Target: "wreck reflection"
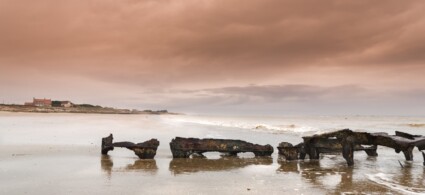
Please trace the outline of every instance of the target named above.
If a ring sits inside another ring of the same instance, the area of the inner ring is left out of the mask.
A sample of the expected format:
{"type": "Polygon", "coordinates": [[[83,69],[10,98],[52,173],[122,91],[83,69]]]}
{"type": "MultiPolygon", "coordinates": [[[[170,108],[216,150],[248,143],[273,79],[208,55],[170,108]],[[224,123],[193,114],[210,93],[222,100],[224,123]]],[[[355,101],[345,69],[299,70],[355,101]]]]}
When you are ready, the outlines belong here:
{"type": "Polygon", "coordinates": [[[109,177],[110,177],[112,170],[113,165],[113,161],[111,160],[110,156],[106,155],[101,155],[101,167],[103,171],[107,173],[109,177]]]}
{"type": "Polygon", "coordinates": [[[423,169],[421,165],[415,164],[412,162],[405,161],[403,166],[404,166],[398,174],[394,174],[392,178],[391,178],[393,182],[403,187],[409,188],[411,190],[416,193],[422,193],[422,195],[425,191],[425,182],[424,177],[425,169],[423,169]],[[421,167],[424,172],[424,173],[421,174],[418,170],[419,169],[420,171],[421,167]]]}
{"type": "Polygon", "coordinates": [[[158,169],[156,162],[154,159],[139,159],[134,161],[133,164],[129,164],[125,166],[119,167],[115,167],[114,169],[114,164],[112,158],[108,155],[102,155],[101,158],[101,169],[105,172],[110,176],[113,172],[121,172],[136,171],[140,171],[152,174],[156,174],[156,173],[158,169]]]}
{"type": "Polygon", "coordinates": [[[353,182],[353,167],[341,166],[330,167],[322,165],[319,160],[312,160],[310,161],[277,161],[281,165],[276,172],[283,173],[296,173],[308,182],[316,186],[320,186],[326,190],[334,190],[336,193],[349,191],[353,189],[362,189],[362,184],[371,185],[367,180],[361,181],[357,181],[353,182]]]}
{"type": "Polygon", "coordinates": [[[237,157],[229,157],[225,156],[218,159],[196,158],[176,158],[172,159],[169,165],[169,170],[175,175],[189,173],[203,172],[212,171],[226,171],[241,168],[252,165],[270,165],[273,163],[273,159],[270,157],[241,158],[237,157]]]}
{"type": "Polygon", "coordinates": [[[406,161],[398,162],[396,161],[391,163],[386,160],[379,160],[375,157],[367,157],[360,166],[347,167],[340,157],[331,155],[321,156],[320,160],[311,160],[287,161],[280,155],[278,159],[279,168],[275,171],[282,174],[289,173],[294,173],[307,182],[313,185],[328,191],[333,191],[337,194],[343,192],[356,194],[363,191],[370,192],[370,189],[383,190],[389,189],[401,192],[425,193],[425,181],[423,177],[425,173],[425,169],[423,169],[422,163],[406,161]]]}

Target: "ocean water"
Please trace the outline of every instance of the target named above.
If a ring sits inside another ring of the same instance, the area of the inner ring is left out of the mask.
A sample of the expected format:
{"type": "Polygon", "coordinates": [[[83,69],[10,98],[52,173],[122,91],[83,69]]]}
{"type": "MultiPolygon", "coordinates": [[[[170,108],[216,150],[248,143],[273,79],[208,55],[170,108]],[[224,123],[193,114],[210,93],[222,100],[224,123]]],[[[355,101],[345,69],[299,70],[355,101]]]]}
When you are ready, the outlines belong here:
{"type": "Polygon", "coordinates": [[[265,193],[272,194],[357,194],[361,193],[374,194],[425,194],[425,170],[421,153],[415,149],[413,162],[405,162],[403,154],[396,154],[391,148],[379,147],[377,157],[369,157],[362,152],[355,153],[355,167],[347,167],[342,155],[324,155],[317,161],[308,160],[287,162],[278,158],[276,149],[271,158],[254,158],[252,154],[242,154],[237,158],[223,157],[216,153],[207,153],[207,159],[172,159],[168,143],[176,136],[185,137],[239,139],[260,144],[270,144],[275,148],[282,140],[296,144],[302,141],[301,136],[348,128],[356,131],[385,132],[392,134],[396,131],[425,135],[425,117],[351,116],[295,116],[291,117],[249,116],[164,115],[118,115],[72,114],[0,113],[0,194],[114,194],[118,193],[129,194],[217,194],[265,193]],[[155,160],[140,160],[129,150],[117,148],[107,156],[100,155],[100,139],[110,134],[114,134],[114,141],[142,142],[151,138],[156,138],[161,142],[155,160]]]}

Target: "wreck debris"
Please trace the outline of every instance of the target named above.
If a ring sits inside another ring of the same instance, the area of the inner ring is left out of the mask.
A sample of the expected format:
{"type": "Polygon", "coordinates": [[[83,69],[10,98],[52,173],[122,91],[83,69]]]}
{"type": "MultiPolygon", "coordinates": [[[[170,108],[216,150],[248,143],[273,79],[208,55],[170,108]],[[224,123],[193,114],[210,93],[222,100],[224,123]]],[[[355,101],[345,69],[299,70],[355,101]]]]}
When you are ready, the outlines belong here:
{"type": "Polygon", "coordinates": [[[262,145],[254,144],[240,140],[222,139],[207,139],[187,138],[177,137],[171,141],[170,144],[171,151],[173,155],[173,158],[189,158],[193,154],[197,154],[203,156],[202,154],[206,152],[219,152],[228,154],[230,156],[235,156],[239,153],[244,152],[253,152],[255,156],[270,156],[274,152],[272,145],[262,145]]]}
{"type": "Polygon", "coordinates": [[[404,169],[404,167],[400,161],[399,159],[398,161],[400,165],[402,169],[403,167],[404,169]]]}
{"type": "Polygon", "coordinates": [[[419,151],[425,149],[425,136],[413,135],[406,133],[397,131],[395,135],[389,135],[386,133],[375,133],[357,132],[347,129],[310,136],[303,137],[303,142],[293,147],[290,143],[283,142],[278,146],[279,154],[283,155],[288,160],[305,159],[306,154],[311,159],[319,159],[319,155],[322,153],[329,153],[342,152],[344,158],[351,167],[354,163],[353,156],[355,151],[365,151],[368,156],[377,156],[377,145],[389,147],[395,149],[396,153],[403,152],[406,160],[411,161],[413,160],[413,155],[412,151],[414,147],[418,147],[419,151]],[[367,144],[369,147],[362,146],[367,144]]]}
{"type": "Polygon", "coordinates": [[[294,147],[291,143],[285,142],[281,142],[277,148],[280,155],[283,155],[286,159],[287,160],[296,160],[302,158],[303,160],[304,156],[299,158],[299,155],[301,155],[305,154],[304,149],[302,143],[295,146],[294,147]]]}
{"type": "Polygon", "coordinates": [[[115,146],[116,147],[123,147],[133,151],[140,159],[152,159],[155,157],[157,149],[159,145],[159,141],[156,139],[152,139],[145,142],[134,144],[136,143],[128,142],[117,142],[113,143],[113,136],[111,133],[108,137],[102,138],[102,141],[101,152],[103,155],[107,155],[109,151],[113,150],[115,146]]]}

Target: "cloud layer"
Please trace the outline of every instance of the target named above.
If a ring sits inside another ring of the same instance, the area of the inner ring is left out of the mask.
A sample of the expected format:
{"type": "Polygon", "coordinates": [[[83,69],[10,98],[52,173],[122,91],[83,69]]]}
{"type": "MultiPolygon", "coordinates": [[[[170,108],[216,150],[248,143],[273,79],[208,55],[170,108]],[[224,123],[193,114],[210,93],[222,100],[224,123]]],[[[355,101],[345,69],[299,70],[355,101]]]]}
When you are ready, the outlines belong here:
{"type": "MultiPolygon", "coordinates": [[[[425,23],[424,4],[420,1],[371,1],[255,0],[251,1],[231,0],[146,0],[142,1],[128,0],[119,1],[109,0],[68,1],[46,0],[33,1],[25,0],[0,0],[0,89],[7,92],[0,95],[7,101],[20,101],[36,96],[49,96],[87,101],[101,101],[93,97],[100,93],[105,103],[120,106],[152,107],[160,105],[180,109],[187,105],[181,98],[206,104],[210,101],[219,101],[216,97],[232,97],[228,104],[243,105],[255,98],[259,108],[266,102],[272,101],[281,106],[288,102],[301,101],[329,106],[318,99],[331,99],[354,92],[354,98],[368,111],[370,93],[388,100],[388,94],[392,94],[388,104],[401,103],[404,96],[403,90],[415,97],[423,97],[415,91],[423,90],[425,66],[425,23]],[[168,91],[180,91],[176,95],[168,91]]],[[[298,105],[293,108],[303,110],[303,105],[298,105]]],[[[208,112],[209,108],[202,106],[204,111],[208,112]]],[[[330,105],[332,111],[337,105],[330,105]]]]}

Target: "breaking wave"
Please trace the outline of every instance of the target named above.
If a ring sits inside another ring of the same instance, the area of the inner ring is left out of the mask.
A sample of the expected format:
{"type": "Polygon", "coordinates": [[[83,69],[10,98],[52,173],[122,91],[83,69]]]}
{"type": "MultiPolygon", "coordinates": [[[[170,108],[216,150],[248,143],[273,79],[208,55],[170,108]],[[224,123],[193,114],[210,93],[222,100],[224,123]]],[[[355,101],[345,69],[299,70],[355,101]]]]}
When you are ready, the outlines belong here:
{"type": "Polygon", "coordinates": [[[416,127],[417,128],[421,127],[425,127],[425,124],[419,123],[409,123],[411,124],[407,124],[407,126],[412,127],[416,127]]]}
{"type": "Polygon", "coordinates": [[[288,123],[290,124],[274,125],[263,123],[256,123],[251,121],[243,120],[224,120],[226,121],[220,120],[209,119],[191,118],[173,118],[172,121],[182,123],[189,123],[203,125],[223,127],[229,128],[233,128],[244,129],[259,132],[265,132],[275,134],[291,133],[296,134],[301,134],[303,135],[308,134],[323,133],[318,128],[310,127],[312,126],[294,124],[288,123]]]}
{"type": "Polygon", "coordinates": [[[277,134],[282,133],[292,133],[299,134],[312,133],[316,133],[319,131],[318,130],[312,127],[296,125],[295,124],[283,125],[273,125],[261,124],[257,124],[245,128],[245,129],[249,129],[254,131],[263,132],[273,133],[277,134]]]}

